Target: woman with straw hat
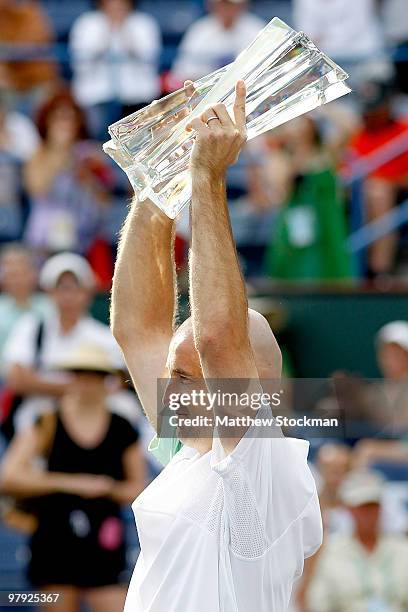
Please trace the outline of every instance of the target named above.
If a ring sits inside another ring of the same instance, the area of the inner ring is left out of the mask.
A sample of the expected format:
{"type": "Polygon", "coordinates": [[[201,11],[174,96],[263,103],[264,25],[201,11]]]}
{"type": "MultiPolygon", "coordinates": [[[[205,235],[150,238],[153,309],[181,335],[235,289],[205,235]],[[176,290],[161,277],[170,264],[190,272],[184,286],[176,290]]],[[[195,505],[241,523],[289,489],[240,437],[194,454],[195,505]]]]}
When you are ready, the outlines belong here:
{"type": "Polygon", "coordinates": [[[35,426],[16,436],[5,457],[1,474],[3,491],[18,497],[38,497],[36,508],[37,525],[31,539],[30,582],[43,591],[62,594],[53,606],[54,612],[78,612],[82,597],[89,603],[93,612],[118,612],[123,609],[125,594],[125,554],[124,527],[121,515],[121,506],[134,500],[145,485],[144,463],[138,439],[138,434],[126,420],[108,410],[106,400],[108,391],[107,378],[114,373],[113,365],[106,351],[96,345],[82,344],[60,367],[72,374],[72,381],[69,392],[61,399],[55,411],[42,416],[35,426]],[[40,456],[46,461],[46,469],[39,468],[37,460],[40,456]]]}

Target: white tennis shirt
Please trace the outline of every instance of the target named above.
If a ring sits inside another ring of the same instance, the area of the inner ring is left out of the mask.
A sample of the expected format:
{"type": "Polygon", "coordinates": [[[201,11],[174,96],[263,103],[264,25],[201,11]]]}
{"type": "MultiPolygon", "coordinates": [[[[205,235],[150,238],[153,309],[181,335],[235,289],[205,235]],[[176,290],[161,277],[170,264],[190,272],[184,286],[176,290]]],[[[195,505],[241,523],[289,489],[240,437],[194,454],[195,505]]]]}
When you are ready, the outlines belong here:
{"type": "Polygon", "coordinates": [[[301,575],[304,560],[319,548],[322,538],[321,516],[314,480],[307,464],[308,442],[291,438],[252,438],[246,433],[232,453],[226,457],[219,439],[214,439],[212,450],[203,455],[186,446],[177,453],[163,471],[137,499],[133,505],[141,546],[141,552],[132,577],[125,606],[125,612],[274,612],[287,610],[294,580],[301,575]]]}

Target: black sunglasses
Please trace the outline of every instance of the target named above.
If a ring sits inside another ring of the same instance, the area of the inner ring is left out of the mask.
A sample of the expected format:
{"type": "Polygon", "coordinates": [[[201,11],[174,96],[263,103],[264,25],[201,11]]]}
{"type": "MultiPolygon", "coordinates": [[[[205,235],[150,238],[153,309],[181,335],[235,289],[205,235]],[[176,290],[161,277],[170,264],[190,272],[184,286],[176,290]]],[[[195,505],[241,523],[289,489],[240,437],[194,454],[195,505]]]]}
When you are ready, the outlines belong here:
{"type": "Polygon", "coordinates": [[[83,369],[77,368],[79,369],[72,369],[70,370],[73,374],[78,375],[84,374],[93,375],[101,377],[104,377],[109,376],[109,372],[103,371],[104,370],[83,369]]]}

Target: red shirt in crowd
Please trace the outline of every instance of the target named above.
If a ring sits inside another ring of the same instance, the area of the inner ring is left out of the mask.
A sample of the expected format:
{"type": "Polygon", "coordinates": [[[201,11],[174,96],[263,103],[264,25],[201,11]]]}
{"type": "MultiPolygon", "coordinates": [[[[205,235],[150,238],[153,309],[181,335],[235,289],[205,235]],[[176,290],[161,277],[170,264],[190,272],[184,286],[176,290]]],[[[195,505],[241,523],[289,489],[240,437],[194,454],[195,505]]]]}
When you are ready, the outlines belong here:
{"type": "Polygon", "coordinates": [[[397,120],[389,123],[383,127],[375,130],[370,130],[364,128],[354,136],[350,144],[352,153],[359,158],[363,158],[373,153],[394,139],[405,134],[407,139],[407,144],[404,152],[393,159],[388,161],[369,173],[370,177],[380,178],[392,182],[399,183],[408,177],[408,120],[397,120]]]}

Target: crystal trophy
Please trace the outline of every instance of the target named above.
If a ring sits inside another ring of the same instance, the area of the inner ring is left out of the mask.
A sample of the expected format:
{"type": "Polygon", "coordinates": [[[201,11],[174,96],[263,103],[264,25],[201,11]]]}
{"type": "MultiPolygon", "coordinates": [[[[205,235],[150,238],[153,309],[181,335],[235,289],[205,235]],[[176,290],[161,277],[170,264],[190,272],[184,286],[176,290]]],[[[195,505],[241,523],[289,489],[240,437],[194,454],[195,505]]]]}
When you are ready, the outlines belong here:
{"type": "Polygon", "coordinates": [[[232,112],[236,81],[243,79],[247,88],[247,134],[250,139],[350,92],[346,82],[348,75],[326,55],[320,51],[307,35],[295,31],[278,18],[274,18],[258,35],[255,39],[237,58],[234,62],[183,88],[115,123],[108,128],[111,140],[104,144],[104,150],[126,173],[140,200],[149,199],[172,219],[189,203],[191,196],[191,181],[189,169],[189,160],[196,133],[185,129],[188,123],[210,106],[224,102],[228,111],[232,112]]]}

